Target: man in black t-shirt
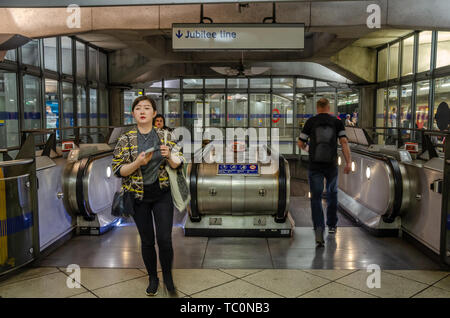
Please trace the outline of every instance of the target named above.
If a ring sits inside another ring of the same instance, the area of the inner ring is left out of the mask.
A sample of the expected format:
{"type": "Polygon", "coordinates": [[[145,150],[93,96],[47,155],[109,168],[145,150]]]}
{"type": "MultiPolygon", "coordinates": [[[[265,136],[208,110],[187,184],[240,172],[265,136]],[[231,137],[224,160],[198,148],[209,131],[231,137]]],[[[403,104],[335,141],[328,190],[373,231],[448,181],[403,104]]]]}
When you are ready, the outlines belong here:
{"type": "Polygon", "coordinates": [[[324,178],[326,179],[327,199],[327,224],[329,228],[329,234],[333,234],[336,232],[337,218],[337,186],[338,182],[337,153],[337,140],[339,140],[346,163],[344,171],[347,175],[351,170],[351,161],[350,152],[344,126],[341,120],[329,114],[330,110],[330,106],[329,101],[325,98],[320,98],[317,103],[317,115],[309,119],[305,124],[299,138],[298,147],[309,152],[309,169],[308,174],[311,196],[311,204],[312,216],[316,238],[316,243],[318,247],[323,246],[324,242],[323,234],[325,225],[321,199],[322,199],[323,185],[324,178]],[[309,139],[309,146],[307,143],[309,139]]]}

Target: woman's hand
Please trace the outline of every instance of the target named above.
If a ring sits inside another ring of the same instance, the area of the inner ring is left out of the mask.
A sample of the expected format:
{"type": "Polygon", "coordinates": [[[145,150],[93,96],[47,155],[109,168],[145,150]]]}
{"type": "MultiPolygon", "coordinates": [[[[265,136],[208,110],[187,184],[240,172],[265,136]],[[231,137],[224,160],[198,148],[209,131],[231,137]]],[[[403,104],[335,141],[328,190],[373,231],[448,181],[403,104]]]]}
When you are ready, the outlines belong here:
{"type": "Polygon", "coordinates": [[[160,149],[162,157],[167,158],[165,159],[170,159],[171,154],[169,146],[165,145],[160,145],[160,149]]]}
{"type": "Polygon", "coordinates": [[[136,163],[139,167],[144,165],[149,164],[147,163],[151,160],[153,153],[153,152],[148,153],[146,154],[145,152],[141,152],[138,156],[135,161],[136,163]]]}

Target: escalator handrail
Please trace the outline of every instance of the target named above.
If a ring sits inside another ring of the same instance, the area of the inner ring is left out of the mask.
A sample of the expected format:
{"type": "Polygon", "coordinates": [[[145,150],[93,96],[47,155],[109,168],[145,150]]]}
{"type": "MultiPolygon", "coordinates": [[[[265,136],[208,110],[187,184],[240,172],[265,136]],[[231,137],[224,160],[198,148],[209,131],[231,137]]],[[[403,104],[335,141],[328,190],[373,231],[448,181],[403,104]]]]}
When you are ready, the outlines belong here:
{"type": "Polygon", "coordinates": [[[393,175],[394,181],[394,200],[393,205],[391,210],[386,212],[383,216],[383,221],[387,223],[391,223],[395,221],[396,217],[400,215],[401,208],[403,196],[403,181],[401,172],[400,167],[398,161],[394,158],[386,154],[374,153],[360,149],[351,149],[351,152],[353,152],[386,162],[391,169],[393,175]]]}
{"type": "Polygon", "coordinates": [[[112,154],[114,150],[113,149],[109,150],[91,154],[87,157],[83,158],[78,169],[76,181],[76,199],[79,213],[84,217],[92,221],[96,217],[87,208],[88,204],[85,202],[84,189],[84,183],[83,181],[86,175],[86,171],[90,164],[94,159],[100,159],[97,157],[103,157],[109,154],[112,154]]]}

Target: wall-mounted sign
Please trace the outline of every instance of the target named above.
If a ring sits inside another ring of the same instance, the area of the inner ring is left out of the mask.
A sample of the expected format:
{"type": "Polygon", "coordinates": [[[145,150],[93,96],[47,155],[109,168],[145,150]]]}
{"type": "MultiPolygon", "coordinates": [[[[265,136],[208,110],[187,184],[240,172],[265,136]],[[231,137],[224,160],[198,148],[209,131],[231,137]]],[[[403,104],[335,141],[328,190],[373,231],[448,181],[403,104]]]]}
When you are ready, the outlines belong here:
{"type": "Polygon", "coordinates": [[[304,24],[172,24],[172,44],[174,50],[302,50],[304,47],[304,24]]]}

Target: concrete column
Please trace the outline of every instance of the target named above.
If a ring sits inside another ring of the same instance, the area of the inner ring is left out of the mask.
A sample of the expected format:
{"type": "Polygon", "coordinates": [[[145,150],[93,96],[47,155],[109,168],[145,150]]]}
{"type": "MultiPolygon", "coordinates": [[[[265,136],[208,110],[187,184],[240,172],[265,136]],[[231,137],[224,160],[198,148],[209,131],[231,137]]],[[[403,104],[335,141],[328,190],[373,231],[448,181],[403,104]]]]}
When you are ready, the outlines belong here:
{"type": "Polygon", "coordinates": [[[110,98],[109,111],[110,125],[115,126],[119,126],[123,125],[124,121],[124,104],[123,100],[124,96],[124,93],[122,88],[116,88],[112,87],[110,90],[110,98]]]}
{"type": "Polygon", "coordinates": [[[375,103],[376,85],[371,85],[369,86],[365,86],[361,88],[360,95],[360,111],[359,126],[364,128],[367,127],[374,127],[375,113],[375,107],[376,107],[375,103]]]}

